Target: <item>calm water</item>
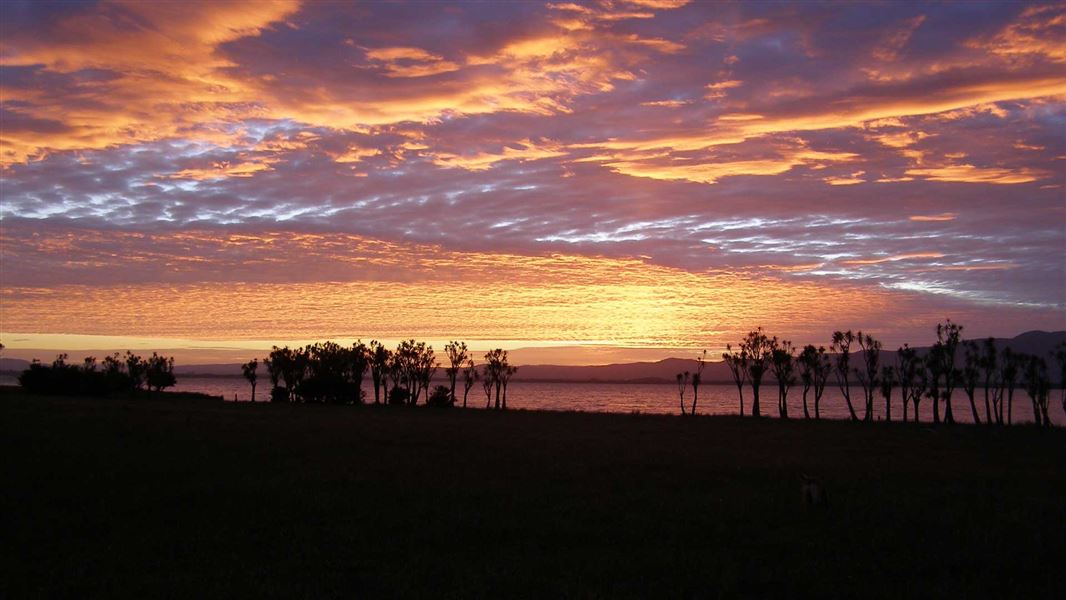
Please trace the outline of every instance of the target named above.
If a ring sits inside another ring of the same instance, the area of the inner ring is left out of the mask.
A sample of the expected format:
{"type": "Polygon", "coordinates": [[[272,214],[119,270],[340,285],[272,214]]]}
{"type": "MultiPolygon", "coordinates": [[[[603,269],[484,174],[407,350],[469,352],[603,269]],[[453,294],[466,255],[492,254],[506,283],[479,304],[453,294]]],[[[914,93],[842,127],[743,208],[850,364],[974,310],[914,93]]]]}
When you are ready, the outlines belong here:
{"type": "MultiPolygon", "coordinates": [[[[679,414],[679,403],[676,386],[672,384],[552,383],[528,382],[513,382],[508,389],[508,408],[572,411],[679,414]]],[[[228,400],[249,401],[251,387],[241,378],[212,378],[180,377],[174,391],[199,392],[221,396],[228,400]]],[[[738,403],[736,388],[730,385],[701,385],[697,412],[701,414],[738,414],[738,403]]],[[[848,419],[848,410],[839,389],[827,386],[821,404],[822,418],[848,419]]],[[[1015,422],[1031,422],[1033,418],[1031,402],[1023,390],[1016,390],[1014,401],[1013,418],[1015,422]]],[[[972,422],[968,399],[960,389],[953,397],[952,403],[956,421],[972,422]]],[[[763,387],[761,402],[763,414],[777,417],[776,387],[763,387]]],[[[789,392],[789,417],[803,418],[802,388],[798,386],[789,392]]],[[[1062,426],[1066,421],[1061,404],[1061,390],[1052,390],[1050,413],[1053,423],[1062,426]]],[[[479,385],[470,391],[468,406],[485,407],[485,397],[479,385]]],[[[926,399],[921,403],[920,414],[923,421],[929,422],[932,418],[931,403],[926,399]]],[[[896,390],[893,399],[892,420],[900,420],[902,407],[896,390]]],[[[857,414],[862,418],[861,389],[852,390],[852,398],[857,414]]],[[[884,419],[885,402],[879,395],[875,402],[875,418],[884,419]]],[[[257,399],[261,401],[268,397],[268,384],[257,387],[257,399]]],[[[751,395],[750,388],[745,388],[745,414],[750,414],[751,395]]],[[[17,383],[13,376],[0,376],[0,384],[12,385],[17,383]]],[[[983,419],[983,395],[979,389],[977,399],[979,413],[983,419]]],[[[372,389],[367,379],[363,389],[372,397],[372,389]]],[[[691,406],[691,387],[686,393],[686,406],[691,406]]],[[[808,400],[813,415],[813,393],[808,400]]]]}
{"type": "MultiPolygon", "coordinates": [[[[603,412],[679,414],[680,410],[676,384],[556,383],[515,382],[508,387],[508,407],[519,409],[567,410],[603,412]]],[[[176,391],[193,391],[223,396],[227,400],[246,401],[250,399],[250,386],[241,378],[180,378],[176,391]]],[[[701,414],[738,414],[738,403],[736,388],[730,385],[701,385],[697,412],[701,414]]],[[[849,415],[840,389],[827,387],[821,402],[822,418],[846,419],[849,415]]],[[[1014,399],[1013,420],[1017,422],[1033,421],[1031,402],[1023,390],[1016,390],[1014,399]]],[[[953,394],[952,404],[956,420],[963,422],[972,422],[968,399],[961,390],[953,394]]],[[[762,412],[769,416],[777,416],[776,387],[764,387],[761,394],[762,412]]],[[[791,390],[789,394],[789,417],[802,418],[802,386],[791,390]]],[[[1060,425],[1066,422],[1059,400],[1060,390],[1053,390],[1052,404],[1049,410],[1053,422],[1060,425]]],[[[469,393],[468,406],[485,407],[485,397],[479,384],[469,393]]],[[[932,404],[926,399],[919,405],[922,421],[932,421],[932,404]]],[[[899,420],[902,409],[897,390],[893,395],[892,420],[899,420]]],[[[857,414],[862,418],[861,389],[855,388],[851,395],[857,414]]],[[[875,418],[884,418],[885,402],[879,395],[875,401],[875,418]]],[[[750,414],[751,388],[745,388],[745,413],[750,414]]],[[[257,389],[257,400],[267,399],[267,386],[260,385],[257,389]]],[[[977,397],[979,413],[983,419],[983,392],[979,390],[977,397]]],[[[367,380],[363,390],[372,397],[372,388],[367,380]]],[[[691,387],[686,393],[686,406],[691,406],[691,387]]],[[[813,416],[813,391],[808,398],[813,416]]]]}

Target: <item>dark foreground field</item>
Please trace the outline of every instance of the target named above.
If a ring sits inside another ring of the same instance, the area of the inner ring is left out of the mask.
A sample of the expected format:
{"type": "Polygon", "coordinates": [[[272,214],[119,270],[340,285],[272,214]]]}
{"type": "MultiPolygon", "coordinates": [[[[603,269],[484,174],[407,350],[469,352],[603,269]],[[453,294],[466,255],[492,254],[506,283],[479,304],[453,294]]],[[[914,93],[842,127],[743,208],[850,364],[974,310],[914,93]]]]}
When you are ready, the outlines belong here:
{"type": "Polygon", "coordinates": [[[1059,596],[1066,545],[1066,436],[1062,430],[947,428],[646,416],[226,404],[185,400],[137,401],[39,398],[0,391],[0,438],[3,470],[0,596],[400,596],[651,596],[674,597],[851,595],[860,597],[943,596],[1059,596]],[[822,477],[831,497],[829,510],[809,509],[800,500],[800,473],[822,477]]]}

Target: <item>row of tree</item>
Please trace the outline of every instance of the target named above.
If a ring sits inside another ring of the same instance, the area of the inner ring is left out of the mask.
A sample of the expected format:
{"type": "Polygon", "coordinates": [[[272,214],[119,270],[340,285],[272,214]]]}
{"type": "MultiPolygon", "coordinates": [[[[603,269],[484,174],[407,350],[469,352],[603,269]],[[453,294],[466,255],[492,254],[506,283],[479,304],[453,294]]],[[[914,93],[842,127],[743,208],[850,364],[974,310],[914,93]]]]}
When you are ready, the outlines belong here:
{"type": "Polygon", "coordinates": [[[373,404],[417,405],[423,397],[425,405],[452,406],[457,405],[457,389],[460,379],[463,387],[461,405],[466,408],[470,391],[480,382],[486,398],[486,408],[507,409],[507,386],[518,368],[509,364],[507,351],[495,348],[484,355],[484,365],[478,366],[465,343],[454,341],[445,344],[446,365],[445,370],[449,384],[431,389],[432,378],[440,366],[432,346],[412,339],[403,341],[393,351],[374,339],[368,344],[358,341],[350,347],[328,341],[294,349],[274,346],[266,359],[254,359],[242,365],[242,373],[251,385],[254,403],[260,363],[264,365],[271,385],[270,398],[271,402],[318,402],[348,404],[361,404],[368,401],[362,385],[368,372],[373,390],[373,404]]]}
{"type": "Polygon", "coordinates": [[[159,392],[176,384],[173,357],[166,357],[153,353],[151,357],[143,358],[128,351],[123,355],[115,353],[98,362],[94,356],[86,357],[81,364],[68,362],[69,354],[60,354],[50,365],[44,364],[35,359],[18,377],[19,385],[31,393],[62,395],[104,396],[117,393],[135,394],[142,390],[159,392]]]}
{"type": "MultiPolygon", "coordinates": [[[[764,380],[771,376],[776,386],[778,415],[788,419],[788,394],[794,386],[801,383],[804,418],[820,419],[821,399],[831,376],[843,397],[852,420],[860,421],[856,403],[862,413],[861,421],[874,420],[877,395],[885,401],[885,420],[892,420],[892,398],[895,391],[899,392],[903,408],[902,420],[907,422],[909,407],[913,406],[913,420],[919,421],[919,406],[923,399],[931,400],[933,423],[955,423],[952,398],[960,388],[968,399],[973,423],[983,423],[978,399],[983,399],[983,422],[987,424],[1012,424],[1015,390],[1024,389],[1030,399],[1035,423],[1050,427],[1049,407],[1051,387],[1047,361],[1044,357],[1015,352],[1008,348],[1000,351],[992,338],[979,341],[962,339],[963,327],[948,320],[937,325],[935,342],[928,350],[920,351],[905,344],[896,351],[894,359],[883,359],[883,344],[867,332],[834,331],[829,347],[809,345],[797,350],[790,341],[767,336],[761,327],[749,332],[735,349],[730,343],[722,355],[737,388],[741,415],[745,414],[744,387],[749,387],[752,395],[751,415],[757,417],[762,415],[761,394],[764,380]],[[861,397],[852,398],[855,388],[861,389],[861,397]]],[[[695,414],[706,355],[705,350],[697,359],[696,371],[679,373],[676,377],[682,414],[695,414]],[[691,407],[686,409],[685,394],[690,385],[692,389],[691,407]]],[[[1066,382],[1066,346],[1060,344],[1051,354],[1061,372],[1060,381],[1066,382]]],[[[1061,405],[1066,412],[1066,390],[1064,386],[1061,405]]]]}

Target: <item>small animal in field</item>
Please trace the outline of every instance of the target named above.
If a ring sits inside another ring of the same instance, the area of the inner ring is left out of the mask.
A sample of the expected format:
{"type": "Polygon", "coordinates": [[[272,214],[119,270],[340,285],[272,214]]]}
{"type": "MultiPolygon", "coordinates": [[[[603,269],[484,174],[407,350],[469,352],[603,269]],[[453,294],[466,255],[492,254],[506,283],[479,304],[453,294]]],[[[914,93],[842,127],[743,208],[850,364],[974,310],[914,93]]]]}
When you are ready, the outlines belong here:
{"type": "Polygon", "coordinates": [[[828,494],[822,482],[818,479],[801,473],[801,493],[804,505],[811,507],[829,508],[829,499],[828,494]]]}

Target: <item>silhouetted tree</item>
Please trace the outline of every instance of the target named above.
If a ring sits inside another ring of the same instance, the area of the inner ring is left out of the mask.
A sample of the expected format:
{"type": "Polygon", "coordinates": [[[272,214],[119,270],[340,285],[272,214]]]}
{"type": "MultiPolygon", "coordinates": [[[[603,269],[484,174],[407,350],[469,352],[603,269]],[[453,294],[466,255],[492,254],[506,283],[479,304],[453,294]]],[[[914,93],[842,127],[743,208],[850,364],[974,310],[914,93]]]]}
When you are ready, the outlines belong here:
{"type": "Polygon", "coordinates": [[[747,376],[751,384],[753,397],[752,406],[752,416],[761,417],[760,404],[760,390],[762,378],[766,372],[772,357],[772,342],[765,334],[762,328],[758,328],[750,332],[740,344],[741,350],[747,357],[747,376]]]}
{"type": "Polygon", "coordinates": [[[1064,413],[1066,413],[1066,342],[1061,342],[1052,350],[1052,355],[1059,367],[1059,382],[1061,390],[1061,403],[1064,413]]]}
{"type": "Polygon", "coordinates": [[[986,415],[986,422],[989,426],[994,423],[1002,424],[1001,413],[998,407],[1001,401],[1001,389],[998,383],[997,351],[994,338],[989,337],[983,341],[978,362],[978,366],[983,376],[984,396],[986,415]]]}
{"type": "MultiPolygon", "coordinates": [[[[505,364],[501,373],[502,397],[502,409],[507,410],[507,390],[509,382],[513,376],[518,371],[518,367],[505,364]]],[[[506,357],[505,359],[504,358],[506,364],[506,357]]]]}
{"type": "Polygon", "coordinates": [[[786,340],[779,343],[775,335],[771,342],[771,367],[778,386],[778,405],[780,418],[788,419],[787,397],[788,391],[796,381],[794,373],[794,350],[791,342],[786,340]]]}
{"type": "Polygon", "coordinates": [[[1024,359],[1024,380],[1026,392],[1030,397],[1033,407],[1034,420],[1037,425],[1051,426],[1048,410],[1050,391],[1050,384],[1045,358],[1027,355],[1024,359]]]}
{"type": "Polygon", "coordinates": [[[744,416],[743,386],[747,377],[747,357],[742,348],[734,352],[730,344],[726,345],[726,352],[722,354],[723,360],[729,369],[738,390],[739,402],[739,412],[740,416],[744,416]]]}
{"type": "Polygon", "coordinates": [[[945,323],[937,324],[937,342],[934,346],[935,352],[931,352],[932,356],[940,362],[936,371],[944,379],[933,387],[939,386],[939,397],[945,402],[945,423],[953,425],[954,421],[951,401],[953,392],[957,386],[960,376],[960,372],[956,365],[957,350],[961,341],[961,334],[963,327],[954,323],[948,318],[945,323]]]}
{"type": "Polygon", "coordinates": [[[255,402],[255,394],[257,379],[257,372],[259,364],[258,359],[253,359],[241,366],[244,378],[250,383],[252,389],[251,396],[251,402],[255,402]]]}
{"type": "Polygon", "coordinates": [[[354,398],[353,403],[362,405],[363,401],[362,383],[369,366],[370,358],[370,350],[361,340],[357,340],[349,351],[349,372],[353,386],[354,398]]]}
{"type": "Polygon", "coordinates": [[[892,391],[895,386],[897,381],[895,368],[888,365],[883,366],[878,380],[881,393],[886,403],[886,411],[885,415],[887,423],[891,421],[891,401],[892,391]]]}
{"type": "Polygon", "coordinates": [[[870,335],[860,331],[854,336],[860,347],[863,359],[862,369],[855,369],[856,376],[863,390],[865,406],[863,421],[870,422],[873,417],[873,411],[874,397],[879,387],[878,377],[879,373],[879,360],[882,344],[870,335]]]}
{"type": "Polygon", "coordinates": [[[371,340],[368,350],[368,363],[374,388],[374,403],[379,405],[381,398],[379,391],[382,386],[387,387],[387,381],[389,368],[391,360],[391,352],[382,344],[376,340],[371,340]]]}
{"type": "Polygon", "coordinates": [[[490,364],[487,363],[483,366],[481,380],[483,390],[486,396],[486,409],[490,409],[492,406],[492,395],[495,384],[495,378],[490,364]]]}
{"type": "Polygon", "coordinates": [[[174,366],[174,358],[161,356],[154,352],[152,356],[144,363],[143,367],[148,388],[158,393],[167,387],[175,386],[176,382],[176,378],[173,372],[174,366]]]}
{"type": "Polygon", "coordinates": [[[402,363],[403,359],[399,354],[399,350],[390,354],[389,367],[387,371],[387,379],[389,384],[391,384],[391,388],[386,390],[386,397],[389,404],[402,404],[407,403],[410,395],[409,391],[401,386],[405,376],[405,369],[402,363]]]}
{"type": "Polygon", "coordinates": [[[686,408],[684,400],[685,392],[689,384],[690,376],[690,371],[685,371],[681,373],[676,374],[676,380],[678,389],[681,414],[686,416],[686,408]]]}
{"type": "Polygon", "coordinates": [[[458,375],[464,364],[470,357],[466,343],[461,342],[451,341],[445,345],[445,351],[449,361],[449,365],[446,370],[450,384],[451,402],[454,404],[456,400],[455,392],[458,375]]]}
{"type": "Polygon", "coordinates": [[[486,366],[485,369],[485,376],[491,379],[494,387],[495,395],[495,401],[494,405],[495,409],[501,409],[501,393],[506,372],[509,367],[507,356],[507,351],[498,348],[489,351],[485,355],[486,366]]]}
{"type": "Polygon", "coordinates": [[[920,401],[926,391],[926,373],[924,360],[918,356],[916,350],[905,344],[897,350],[898,360],[898,371],[897,375],[903,406],[903,421],[907,422],[907,413],[908,403],[913,402],[915,423],[919,423],[919,407],[920,401]]]}
{"type": "Polygon", "coordinates": [[[834,368],[837,384],[846,402],[852,421],[859,421],[854,410],[850,395],[850,352],[851,344],[857,339],[850,329],[845,332],[835,331],[832,338],[831,350],[837,354],[834,368]]]}
{"type": "Polygon", "coordinates": [[[702,373],[706,365],[706,359],[707,351],[703,350],[702,354],[698,355],[696,359],[696,371],[692,374],[691,383],[693,390],[693,398],[691,410],[692,415],[696,414],[698,398],[698,389],[702,382],[702,373]]]}
{"type": "Polygon", "coordinates": [[[1001,363],[1000,374],[1001,395],[999,423],[1003,422],[1002,415],[1003,405],[1006,404],[1007,415],[1006,422],[1010,426],[1012,423],[1012,417],[1013,397],[1023,365],[1023,357],[1008,347],[1004,349],[1001,363]]]}
{"type": "Polygon", "coordinates": [[[981,374],[981,352],[977,343],[971,340],[964,340],[962,343],[964,354],[964,365],[961,373],[960,382],[964,391],[968,398],[971,408],[973,421],[976,425],[981,423],[977,410],[975,397],[977,386],[979,385],[981,374]]]}
{"type": "Polygon", "coordinates": [[[814,392],[815,419],[820,419],[820,401],[830,373],[832,368],[829,358],[824,347],[816,347],[812,345],[806,345],[797,360],[800,367],[800,376],[804,387],[803,394],[804,415],[806,419],[810,418],[807,399],[809,391],[813,388],[814,392]]]}
{"type": "Polygon", "coordinates": [[[463,370],[464,385],[463,408],[467,408],[467,400],[469,392],[480,378],[478,370],[473,360],[474,359],[468,359],[463,370]]]}
{"type": "Polygon", "coordinates": [[[129,379],[131,391],[135,392],[141,389],[145,382],[145,378],[146,362],[139,355],[134,355],[131,351],[127,351],[124,358],[126,366],[126,373],[129,379]]]}

